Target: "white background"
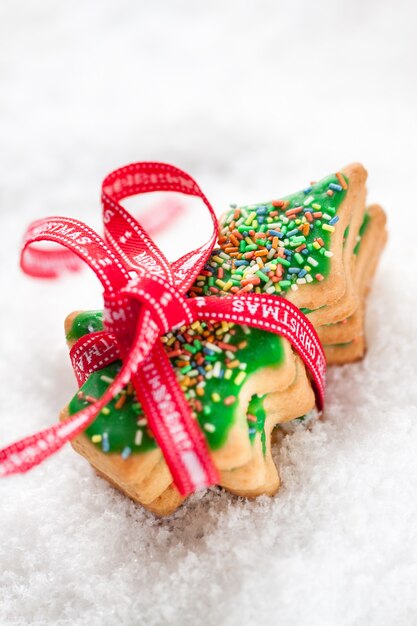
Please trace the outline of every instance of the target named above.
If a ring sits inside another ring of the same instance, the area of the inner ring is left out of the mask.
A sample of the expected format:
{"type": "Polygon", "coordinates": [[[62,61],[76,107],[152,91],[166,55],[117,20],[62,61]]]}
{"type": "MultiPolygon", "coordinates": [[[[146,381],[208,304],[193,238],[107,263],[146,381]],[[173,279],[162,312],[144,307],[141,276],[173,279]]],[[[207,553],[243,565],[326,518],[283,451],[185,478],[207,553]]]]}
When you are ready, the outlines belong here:
{"type": "MultiPolygon", "coordinates": [[[[108,487],[70,447],[26,476],[4,480],[0,485],[0,625],[237,624],[316,626],[417,625],[417,514],[416,261],[417,204],[416,200],[417,12],[413,1],[175,2],[120,0],[58,2],[21,0],[0,4],[0,406],[0,441],[2,445],[54,422],[75,388],[63,335],[63,319],[70,310],[100,306],[100,289],[88,272],[57,282],[38,283],[20,274],[17,264],[20,239],[29,220],[56,213],[81,218],[99,229],[99,190],[102,177],[116,167],[135,160],[166,160],[186,169],[198,180],[219,213],[230,202],[260,201],[295,190],[357,159],[369,169],[369,199],[383,203],[389,215],[390,240],[378,273],[368,308],[369,353],[362,363],[330,371],[326,419],[310,432],[299,431],[285,442],[280,459],[284,487],[275,498],[248,503],[217,491],[196,497],[169,520],[158,521],[108,487]]],[[[160,238],[171,258],[205,237],[203,214],[194,208],[175,229],[160,238]]]]}

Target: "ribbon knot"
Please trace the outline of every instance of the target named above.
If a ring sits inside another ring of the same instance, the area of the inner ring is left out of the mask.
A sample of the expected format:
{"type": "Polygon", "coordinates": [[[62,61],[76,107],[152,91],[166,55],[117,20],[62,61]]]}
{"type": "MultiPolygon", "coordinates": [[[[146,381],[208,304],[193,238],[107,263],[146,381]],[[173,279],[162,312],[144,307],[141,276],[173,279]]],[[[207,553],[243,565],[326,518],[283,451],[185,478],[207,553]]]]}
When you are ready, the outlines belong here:
{"type": "Polygon", "coordinates": [[[149,309],[162,334],[164,334],[176,328],[193,322],[193,315],[185,297],[180,293],[178,288],[171,285],[166,281],[155,275],[139,275],[129,281],[126,287],[120,289],[120,295],[139,301],[143,307],[149,309]]]}
{"type": "Polygon", "coordinates": [[[65,265],[73,270],[75,254],[93,270],[104,288],[104,330],[86,335],[77,341],[69,354],[80,386],[91,373],[118,359],[122,359],[121,370],[101,398],[64,422],[12,444],[0,451],[0,476],[29,470],[86,429],[105,406],[131,381],[150,428],[164,456],[178,490],[184,495],[219,482],[219,478],[208,451],[206,441],[178,383],[175,372],[159,338],[179,326],[192,324],[196,320],[224,321],[244,324],[279,334],[288,339],[304,361],[314,381],[318,407],[323,404],[325,361],[322,347],[312,326],[296,307],[283,298],[264,294],[234,295],[221,298],[209,297],[186,298],[187,292],[212,252],[216,241],[218,228],[216,216],[209,202],[197,184],[189,175],[175,167],[160,163],[136,163],[116,170],[105,179],[102,188],[104,238],[76,219],[56,217],[37,221],[28,228],[22,249],[21,264],[23,270],[32,275],[55,276],[65,265]],[[120,204],[121,199],[150,191],[173,191],[200,198],[209,211],[213,226],[210,238],[206,243],[170,263],[142,226],[120,204]],[[66,247],[66,256],[58,257],[56,252],[36,254],[31,246],[43,241],[53,242],[66,247]]]}

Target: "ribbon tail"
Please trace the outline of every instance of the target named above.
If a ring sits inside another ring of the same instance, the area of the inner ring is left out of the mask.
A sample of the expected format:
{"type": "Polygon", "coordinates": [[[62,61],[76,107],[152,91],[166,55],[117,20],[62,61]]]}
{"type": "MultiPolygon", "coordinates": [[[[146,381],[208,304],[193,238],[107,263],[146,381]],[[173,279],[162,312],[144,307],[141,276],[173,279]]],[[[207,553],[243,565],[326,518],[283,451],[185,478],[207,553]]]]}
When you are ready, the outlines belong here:
{"type": "Polygon", "coordinates": [[[123,388],[129,382],[132,371],[130,360],[128,360],[112,383],[100,399],[74,415],[65,421],[11,444],[0,451],[0,477],[27,472],[57,451],[66,443],[73,439],[87,428],[94,420],[97,415],[123,388]]]}
{"type": "Polygon", "coordinates": [[[74,438],[89,425],[96,415],[88,416],[84,415],[80,412],[65,422],[53,426],[22,439],[8,446],[0,451],[0,477],[3,477],[19,473],[25,473],[37,465],[57,451],[68,441],[74,438]]]}
{"type": "Polygon", "coordinates": [[[174,370],[161,344],[157,343],[141,368],[132,378],[133,384],[144,411],[147,416],[149,426],[163,454],[172,475],[175,484],[182,496],[186,496],[194,492],[219,483],[219,475],[211,459],[204,436],[200,429],[197,421],[193,416],[183,393],[178,384],[174,370]]]}

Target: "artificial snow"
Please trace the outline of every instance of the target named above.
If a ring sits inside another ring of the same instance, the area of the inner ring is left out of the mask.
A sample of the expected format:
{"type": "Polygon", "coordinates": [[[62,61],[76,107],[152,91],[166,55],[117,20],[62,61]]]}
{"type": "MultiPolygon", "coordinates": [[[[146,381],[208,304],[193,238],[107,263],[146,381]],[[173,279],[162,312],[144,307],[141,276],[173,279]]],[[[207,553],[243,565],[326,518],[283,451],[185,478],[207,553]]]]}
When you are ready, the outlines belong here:
{"type": "MultiPolygon", "coordinates": [[[[112,489],[69,446],[29,474],[0,481],[0,626],[190,625],[369,626],[417,625],[417,518],[416,251],[415,163],[417,86],[416,75],[415,2],[220,2],[105,0],[87,3],[27,2],[20,0],[0,5],[0,281],[0,446],[53,423],[76,388],[64,340],[63,319],[70,310],[101,307],[101,288],[89,271],[57,281],[38,282],[19,273],[18,247],[28,222],[41,216],[61,214],[79,218],[100,229],[99,185],[111,169],[135,160],[166,160],[188,170],[199,182],[219,213],[231,202],[259,201],[292,192],[356,159],[369,168],[369,200],[381,202],[388,212],[390,236],[370,297],[367,318],[369,349],[364,362],[330,370],[325,418],[310,430],[299,428],[283,442],[278,454],[283,487],[275,497],[246,502],[216,489],[194,496],[172,518],[159,520],[112,489]]],[[[209,224],[197,202],[158,240],[172,259],[203,240],[209,224]]]]}

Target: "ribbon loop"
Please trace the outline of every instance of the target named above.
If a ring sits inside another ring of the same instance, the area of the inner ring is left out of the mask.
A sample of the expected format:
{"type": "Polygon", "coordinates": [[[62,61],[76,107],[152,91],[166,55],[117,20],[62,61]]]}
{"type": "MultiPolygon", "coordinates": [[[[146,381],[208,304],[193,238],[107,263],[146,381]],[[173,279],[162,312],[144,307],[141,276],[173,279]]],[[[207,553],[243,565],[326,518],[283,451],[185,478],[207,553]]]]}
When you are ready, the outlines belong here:
{"type": "MultiPolygon", "coordinates": [[[[21,256],[21,268],[26,272],[27,262],[25,254],[32,244],[47,241],[59,244],[72,251],[93,270],[105,289],[109,293],[115,293],[129,281],[130,277],[119,257],[96,232],[78,220],[61,217],[49,218],[36,221],[30,225],[25,234],[21,256]]],[[[45,251],[44,260],[48,260],[45,251]]],[[[28,273],[31,273],[30,266],[28,273]]],[[[43,262],[38,259],[38,263],[43,262]]]]}
{"type": "Polygon", "coordinates": [[[132,164],[114,171],[103,181],[102,190],[103,216],[106,235],[123,256],[127,267],[137,270],[145,270],[164,277],[170,282],[174,282],[183,295],[194,281],[216,243],[217,229],[217,218],[210,203],[194,179],[185,172],[176,167],[164,163],[146,162],[132,164]],[[208,209],[213,226],[210,238],[203,246],[188,252],[171,266],[140,224],[130,216],[120,204],[120,200],[135,195],[155,191],[168,191],[177,192],[201,199],[208,209]]]}

